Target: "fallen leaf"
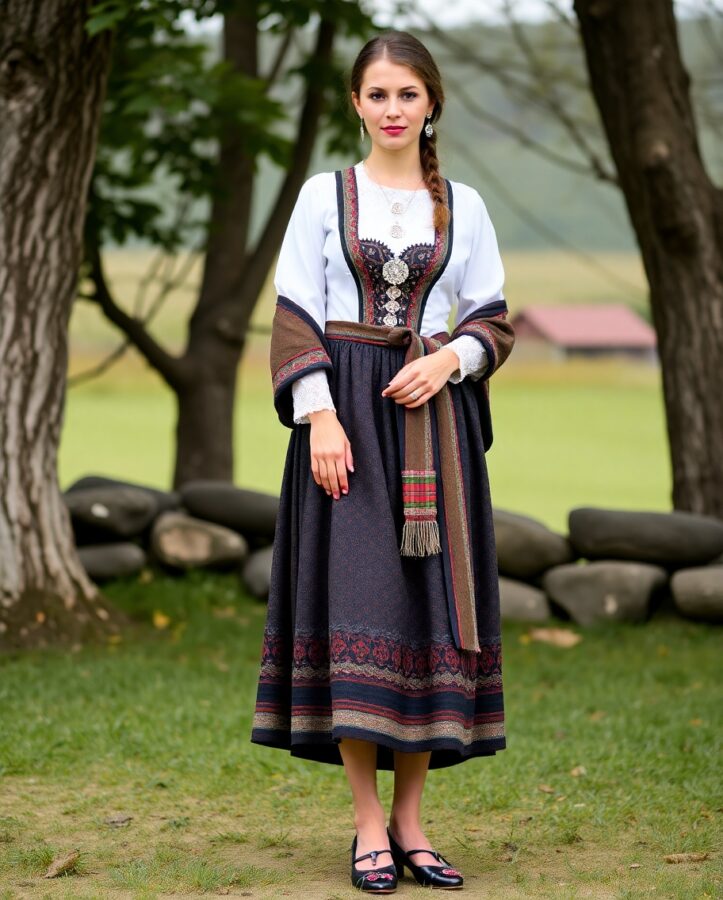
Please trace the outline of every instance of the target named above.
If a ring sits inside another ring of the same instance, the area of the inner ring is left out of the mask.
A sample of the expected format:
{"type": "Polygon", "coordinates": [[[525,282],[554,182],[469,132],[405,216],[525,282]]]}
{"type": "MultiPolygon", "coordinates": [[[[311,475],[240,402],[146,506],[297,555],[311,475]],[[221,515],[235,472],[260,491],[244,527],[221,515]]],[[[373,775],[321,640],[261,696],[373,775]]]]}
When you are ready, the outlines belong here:
{"type": "Polygon", "coordinates": [[[163,629],[167,628],[171,621],[170,617],[160,611],[156,610],[153,613],[153,624],[155,628],[159,629],[163,629]]]}
{"type": "Polygon", "coordinates": [[[589,719],[592,721],[600,721],[606,716],[606,712],[602,710],[596,710],[589,714],[589,719]]]}
{"type": "Polygon", "coordinates": [[[53,878],[65,873],[70,872],[74,869],[81,853],[76,849],[61,857],[57,857],[50,863],[49,867],[44,876],[46,878],[53,878]]]}
{"type": "Polygon", "coordinates": [[[545,793],[551,794],[555,793],[554,788],[549,785],[545,784],[539,784],[537,789],[545,793]]]}
{"type": "Polygon", "coordinates": [[[520,635],[519,636],[519,642],[523,644],[529,644],[531,641],[529,634],[524,633],[520,635]]]}
{"type": "Polygon", "coordinates": [[[630,864],[629,868],[634,869],[640,868],[642,864],[638,863],[633,863],[631,864],[630,864]]]}
{"type": "Polygon", "coordinates": [[[554,628],[535,628],[528,632],[530,640],[547,643],[562,648],[569,648],[574,646],[582,640],[582,636],[568,629],[554,628]]]}
{"type": "Polygon", "coordinates": [[[571,777],[577,777],[588,774],[584,765],[577,765],[570,772],[571,777]]]}
{"type": "Polygon", "coordinates": [[[557,802],[559,802],[565,799],[567,795],[560,795],[555,798],[556,803],[557,802]]]}
{"type": "Polygon", "coordinates": [[[664,858],[666,862],[674,864],[688,862],[697,862],[705,860],[709,857],[709,852],[685,852],[683,853],[675,853],[667,855],[664,858]]]}
{"type": "Polygon", "coordinates": [[[690,720],[689,719],[689,724],[693,726],[699,726],[703,724],[703,720],[700,718],[694,718],[690,720]]]}

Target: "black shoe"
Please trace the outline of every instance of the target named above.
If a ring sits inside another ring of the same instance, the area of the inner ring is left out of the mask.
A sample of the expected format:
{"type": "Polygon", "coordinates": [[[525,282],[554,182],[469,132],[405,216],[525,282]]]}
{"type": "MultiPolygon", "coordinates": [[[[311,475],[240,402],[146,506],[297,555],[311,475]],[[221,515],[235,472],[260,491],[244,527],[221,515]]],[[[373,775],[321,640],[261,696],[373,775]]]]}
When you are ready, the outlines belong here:
{"type": "Polygon", "coordinates": [[[404,865],[410,870],[418,883],[426,887],[450,889],[463,888],[463,878],[460,872],[452,867],[450,863],[440,854],[433,850],[425,850],[419,849],[404,851],[387,828],[394,862],[399,879],[404,876],[404,865]],[[415,865],[410,859],[411,855],[423,852],[430,853],[443,864],[439,866],[421,865],[415,865]]]}
{"type": "Polygon", "coordinates": [[[355,857],[357,846],[357,835],[355,835],[351,848],[352,859],[351,880],[353,885],[363,891],[379,893],[391,893],[397,889],[397,876],[396,869],[393,863],[387,866],[365,870],[356,869],[355,863],[366,858],[372,857],[372,863],[376,866],[376,856],[381,853],[390,853],[389,849],[372,851],[355,857]]]}

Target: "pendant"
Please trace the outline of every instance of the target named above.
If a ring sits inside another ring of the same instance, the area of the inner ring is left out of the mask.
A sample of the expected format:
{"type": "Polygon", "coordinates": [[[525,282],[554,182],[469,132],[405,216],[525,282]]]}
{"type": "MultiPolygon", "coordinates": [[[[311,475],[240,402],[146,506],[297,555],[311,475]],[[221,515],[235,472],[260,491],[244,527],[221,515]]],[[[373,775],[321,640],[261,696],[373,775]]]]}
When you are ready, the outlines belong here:
{"type": "Polygon", "coordinates": [[[386,295],[392,300],[396,300],[402,294],[401,290],[397,287],[393,285],[389,287],[386,291],[386,295]]]}
{"type": "Polygon", "coordinates": [[[388,310],[391,313],[396,313],[402,306],[395,300],[390,300],[384,304],[384,308],[388,310]]]}
{"type": "Polygon", "coordinates": [[[409,274],[409,269],[406,263],[396,257],[384,263],[382,270],[383,279],[391,284],[396,285],[405,281],[409,274]]]}
{"type": "Polygon", "coordinates": [[[390,232],[391,236],[395,238],[399,238],[403,237],[404,233],[402,226],[398,223],[394,223],[390,228],[390,232]]]}
{"type": "Polygon", "coordinates": [[[401,215],[404,211],[403,205],[399,202],[393,202],[391,208],[391,213],[396,216],[397,215],[401,215]]]}
{"type": "Polygon", "coordinates": [[[387,314],[383,319],[383,323],[388,326],[397,326],[397,317],[391,314],[387,314]]]}

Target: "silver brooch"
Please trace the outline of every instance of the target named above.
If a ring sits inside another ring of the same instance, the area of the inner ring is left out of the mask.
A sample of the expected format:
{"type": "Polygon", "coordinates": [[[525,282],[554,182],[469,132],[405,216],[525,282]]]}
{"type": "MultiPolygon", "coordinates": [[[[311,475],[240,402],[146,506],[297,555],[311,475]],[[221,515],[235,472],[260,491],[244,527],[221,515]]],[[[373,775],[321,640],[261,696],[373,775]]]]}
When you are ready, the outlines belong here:
{"type": "Polygon", "coordinates": [[[384,324],[388,326],[395,326],[399,323],[396,314],[402,307],[396,299],[401,296],[402,292],[397,285],[405,281],[409,274],[409,268],[405,261],[401,259],[395,254],[393,258],[384,263],[382,270],[383,277],[390,285],[385,294],[390,298],[383,306],[388,311],[383,320],[384,324]]]}
{"type": "Polygon", "coordinates": [[[395,257],[385,263],[382,270],[382,274],[385,280],[393,285],[398,285],[405,281],[409,274],[409,269],[406,263],[402,260],[395,256],[395,257]]]}

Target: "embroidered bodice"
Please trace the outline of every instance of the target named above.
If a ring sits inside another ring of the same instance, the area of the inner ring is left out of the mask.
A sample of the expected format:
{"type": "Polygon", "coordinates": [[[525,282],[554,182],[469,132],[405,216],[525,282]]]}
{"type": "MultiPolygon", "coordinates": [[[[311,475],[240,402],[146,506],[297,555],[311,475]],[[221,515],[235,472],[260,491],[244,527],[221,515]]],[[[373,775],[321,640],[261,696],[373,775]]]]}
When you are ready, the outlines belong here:
{"type": "MultiPolygon", "coordinates": [[[[474,188],[459,182],[444,180],[452,216],[448,226],[435,231],[432,221],[433,202],[426,188],[416,191],[383,189],[370,179],[361,162],[336,172],[323,172],[309,178],[301,189],[281,246],[274,282],[277,293],[302,306],[323,330],[326,320],[338,319],[388,325],[406,324],[427,336],[449,331],[449,319],[454,309],[454,325],[479,307],[503,298],[504,272],[493,227],[482,198],[474,188]],[[390,214],[390,200],[398,200],[406,210],[402,217],[390,214]],[[394,220],[403,224],[404,235],[395,239],[389,232],[394,220]]],[[[313,409],[333,408],[323,371],[302,376],[293,386],[295,413],[298,405],[300,422],[313,409]]],[[[479,377],[485,367],[484,349],[473,337],[461,336],[452,343],[462,366],[449,380],[457,381],[466,376],[479,377]]]]}

